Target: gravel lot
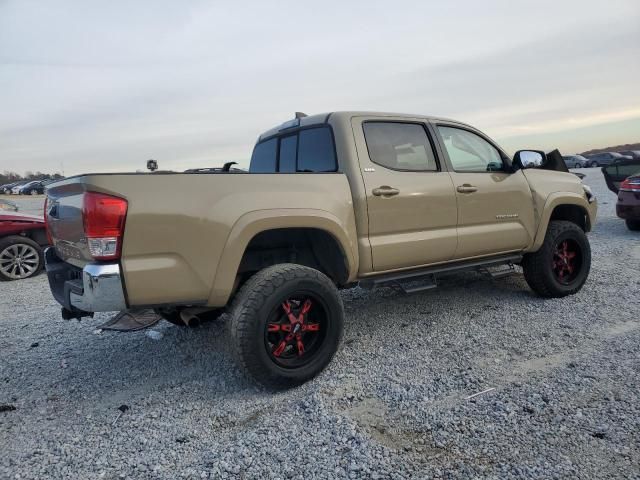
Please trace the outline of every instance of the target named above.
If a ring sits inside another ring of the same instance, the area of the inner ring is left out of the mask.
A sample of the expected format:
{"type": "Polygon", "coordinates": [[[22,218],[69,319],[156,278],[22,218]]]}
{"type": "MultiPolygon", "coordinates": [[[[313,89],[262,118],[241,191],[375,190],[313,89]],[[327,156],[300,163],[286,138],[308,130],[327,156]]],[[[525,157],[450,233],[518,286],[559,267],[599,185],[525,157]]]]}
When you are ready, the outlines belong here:
{"type": "MultiPolygon", "coordinates": [[[[385,289],[369,292],[357,288],[343,292],[347,318],[344,345],[326,373],[300,388],[274,395],[244,380],[233,361],[222,320],[191,331],[162,322],[152,331],[121,334],[95,331],[108,314],[80,322],[62,320],[43,275],[23,282],[0,283],[0,404],[12,404],[16,410],[0,412],[0,478],[471,478],[640,478],[640,234],[628,231],[614,213],[615,196],[606,189],[600,170],[582,169],[600,200],[599,222],[591,236],[594,263],[589,280],[580,294],[564,299],[544,300],[533,295],[520,275],[491,281],[473,273],[446,277],[439,289],[407,296],[385,289]],[[131,407],[115,422],[119,405],[131,407]],[[491,388],[496,389],[467,401],[468,396],[491,388]]],[[[42,199],[18,199],[26,211],[39,211],[42,199]]]]}

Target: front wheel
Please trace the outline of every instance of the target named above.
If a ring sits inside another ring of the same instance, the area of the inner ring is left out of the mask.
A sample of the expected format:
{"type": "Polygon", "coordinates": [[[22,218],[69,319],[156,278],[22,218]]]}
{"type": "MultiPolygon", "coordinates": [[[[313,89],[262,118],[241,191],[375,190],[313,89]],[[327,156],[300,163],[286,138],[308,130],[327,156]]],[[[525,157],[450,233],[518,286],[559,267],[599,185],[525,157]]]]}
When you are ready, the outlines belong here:
{"type": "Polygon", "coordinates": [[[246,373],[256,381],[267,387],[278,389],[298,385],[314,377],[328,365],[338,348],[343,332],[343,307],[341,298],[333,282],[321,272],[304,266],[292,264],[282,264],[266,268],[249,279],[235,298],[231,313],[230,329],[239,362],[246,373]]]}
{"type": "Polygon", "coordinates": [[[632,231],[640,231],[640,220],[630,220],[628,219],[625,221],[628,229],[632,231]]]}
{"type": "Polygon", "coordinates": [[[526,254],[523,259],[522,265],[525,278],[530,288],[542,297],[562,297],[576,293],[582,288],[589,274],[591,262],[591,251],[589,242],[583,230],[574,223],[566,221],[550,221],[543,244],[537,252],[526,254]]]}
{"type": "Polygon", "coordinates": [[[599,167],[599,165],[597,161],[594,161],[590,163],[590,167],[595,168],[599,167]]]}

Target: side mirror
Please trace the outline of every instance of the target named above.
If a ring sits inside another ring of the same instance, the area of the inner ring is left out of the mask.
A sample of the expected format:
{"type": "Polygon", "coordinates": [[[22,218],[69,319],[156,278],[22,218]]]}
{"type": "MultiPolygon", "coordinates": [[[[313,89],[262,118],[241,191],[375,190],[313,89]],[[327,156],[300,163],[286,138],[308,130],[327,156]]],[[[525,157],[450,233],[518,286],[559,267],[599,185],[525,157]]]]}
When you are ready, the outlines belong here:
{"type": "Polygon", "coordinates": [[[522,169],[532,168],[536,168],[542,166],[546,159],[546,155],[543,151],[527,150],[520,150],[515,153],[513,163],[516,166],[522,169]]]}

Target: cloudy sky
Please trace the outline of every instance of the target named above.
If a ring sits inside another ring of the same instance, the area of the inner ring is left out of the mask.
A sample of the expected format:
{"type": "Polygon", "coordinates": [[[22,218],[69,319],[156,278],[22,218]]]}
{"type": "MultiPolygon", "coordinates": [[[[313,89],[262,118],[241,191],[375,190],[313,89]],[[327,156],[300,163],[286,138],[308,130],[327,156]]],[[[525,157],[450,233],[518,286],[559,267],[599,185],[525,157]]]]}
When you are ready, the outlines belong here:
{"type": "Polygon", "coordinates": [[[92,171],[136,170],[155,157],[164,170],[217,165],[232,159],[246,165],[257,134],[292,117],[294,110],[310,113],[350,109],[406,112],[447,116],[474,124],[512,151],[520,147],[559,148],[566,153],[626,142],[640,142],[640,0],[553,0],[353,1],[293,2],[158,1],[59,1],[0,0],[0,169],[58,171],[70,174],[92,171]]]}

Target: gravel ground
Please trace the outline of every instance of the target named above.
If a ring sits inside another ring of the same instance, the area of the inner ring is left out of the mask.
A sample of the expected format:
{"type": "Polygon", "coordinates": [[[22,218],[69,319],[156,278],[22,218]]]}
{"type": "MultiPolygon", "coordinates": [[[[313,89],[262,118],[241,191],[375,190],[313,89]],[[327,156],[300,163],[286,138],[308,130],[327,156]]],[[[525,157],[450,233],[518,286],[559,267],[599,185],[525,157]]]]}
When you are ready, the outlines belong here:
{"type": "Polygon", "coordinates": [[[565,299],[544,300],[533,295],[520,275],[490,281],[472,273],[445,278],[439,289],[407,296],[385,289],[369,292],[357,288],[343,292],[347,316],[345,342],[330,367],[317,379],[297,389],[275,394],[260,389],[244,379],[232,360],[222,320],[191,331],[162,322],[150,331],[122,334],[95,331],[107,315],[80,322],[61,320],[44,276],[0,285],[0,403],[16,407],[0,414],[0,478],[470,478],[640,478],[640,234],[628,231],[614,213],[615,196],[607,190],[599,170],[583,170],[600,200],[599,222],[591,236],[594,266],[582,292],[565,299]],[[115,422],[121,404],[131,407],[115,422]],[[465,397],[491,388],[496,389],[471,399],[465,397]]]}

